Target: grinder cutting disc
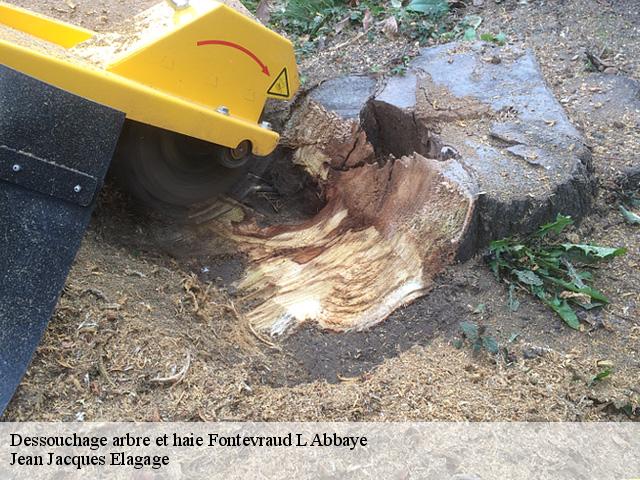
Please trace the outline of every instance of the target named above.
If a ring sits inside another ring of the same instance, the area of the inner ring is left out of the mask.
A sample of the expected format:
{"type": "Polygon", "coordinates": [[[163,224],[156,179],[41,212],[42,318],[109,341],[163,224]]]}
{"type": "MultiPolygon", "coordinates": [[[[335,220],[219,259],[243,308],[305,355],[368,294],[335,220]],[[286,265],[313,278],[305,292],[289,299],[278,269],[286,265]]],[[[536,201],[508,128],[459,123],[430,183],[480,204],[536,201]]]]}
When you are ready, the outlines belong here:
{"type": "Polygon", "coordinates": [[[212,202],[221,195],[229,191],[248,172],[251,146],[248,142],[243,142],[234,150],[194,138],[133,121],[127,121],[116,152],[116,174],[121,182],[136,196],[146,204],[166,213],[184,213],[191,207],[212,202]]]}

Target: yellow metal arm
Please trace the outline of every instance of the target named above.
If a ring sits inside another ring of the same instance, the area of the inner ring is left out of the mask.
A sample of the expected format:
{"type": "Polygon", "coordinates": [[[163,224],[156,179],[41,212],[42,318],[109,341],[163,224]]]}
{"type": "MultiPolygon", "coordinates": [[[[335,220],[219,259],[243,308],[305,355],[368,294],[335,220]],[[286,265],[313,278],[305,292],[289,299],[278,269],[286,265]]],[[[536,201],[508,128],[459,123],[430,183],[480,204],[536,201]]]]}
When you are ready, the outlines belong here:
{"type": "Polygon", "coordinates": [[[0,3],[0,23],[12,28],[0,28],[0,63],[81,96],[125,112],[128,118],[233,148],[246,139],[250,141],[256,155],[268,155],[277,145],[279,135],[258,123],[267,97],[290,99],[299,87],[299,83],[293,48],[290,42],[256,22],[221,3],[211,0],[191,0],[189,8],[175,11],[166,3],[161,3],[136,17],[119,32],[101,35],[0,3]],[[33,28],[25,15],[34,15],[39,25],[37,39],[33,28]]]}

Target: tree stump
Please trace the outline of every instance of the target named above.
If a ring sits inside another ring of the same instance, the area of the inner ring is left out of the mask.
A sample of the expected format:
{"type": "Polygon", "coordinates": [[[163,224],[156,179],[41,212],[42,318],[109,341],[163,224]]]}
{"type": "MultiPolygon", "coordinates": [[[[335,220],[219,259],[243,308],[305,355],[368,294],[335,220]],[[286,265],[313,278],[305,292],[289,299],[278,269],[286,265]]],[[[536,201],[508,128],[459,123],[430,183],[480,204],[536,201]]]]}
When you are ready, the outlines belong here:
{"type": "Polygon", "coordinates": [[[546,85],[531,53],[514,46],[500,48],[485,44],[451,44],[424,50],[410,65],[406,75],[381,82],[369,77],[348,76],[328,81],[298,99],[284,127],[281,145],[272,169],[280,169],[283,178],[296,179],[286,193],[298,203],[314,200],[313,214],[297,221],[284,221],[277,215],[267,220],[240,203],[205,226],[199,236],[215,234],[246,258],[245,271],[237,283],[238,298],[253,328],[280,335],[307,321],[335,331],[358,330],[375,325],[401,306],[428,292],[435,276],[455,260],[468,258],[492,239],[519,232],[529,232],[558,213],[572,214],[576,220],[587,211],[593,191],[589,151],[546,85]]]}

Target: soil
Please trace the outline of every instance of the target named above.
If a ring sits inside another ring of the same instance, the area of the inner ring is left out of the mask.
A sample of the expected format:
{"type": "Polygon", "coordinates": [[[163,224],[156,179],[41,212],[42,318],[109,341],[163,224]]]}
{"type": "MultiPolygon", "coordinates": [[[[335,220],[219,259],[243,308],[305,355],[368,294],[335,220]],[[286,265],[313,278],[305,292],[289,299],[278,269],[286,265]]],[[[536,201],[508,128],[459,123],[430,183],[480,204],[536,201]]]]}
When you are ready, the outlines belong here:
{"type": "MultiPolygon", "coordinates": [[[[628,247],[627,255],[597,270],[597,283],[612,300],[611,306],[585,314],[585,331],[573,331],[533,298],[519,294],[520,307],[514,313],[509,309],[506,289],[493,278],[481,256],[449,268],[437,279],[434,290],[368,331],[337,334],[304,327],[286,338],[266,338],[250,329],[223,277],[236,277],[238,268],[192,251],[189,256],[171,257],[157,240],[159,227],[172,239],[188,233],[183,225],[161,224],[155,218],[139,214],[135,204],[110,183],[104,190],[57,309],[30,368],[3,420],[278,420],[616,420],[636,419],[640,400],[640,227],[626,224],[618,211],[623,188],[637,188],[629,169],[638,166],[638,125],[594,113],[592,78],[624,76],[640,79],[640,4],[635,0],[502,1],[484,0],[484,5],[455,12],[459,16],[475,12],[484,18],[480,32],[505,32],[509,41],[522,40],[534,50],[549,84],[589,143],[600,188],[592,213],[568,234],[584,242],[628,247]],[[474,353],[468,345],[454,348],[462,320],[482,324],[509,352],[507,358],[474,353]],[[585,68],[585,48],[610,65],[607,73],[592,73],[585,68]],[[593,382],[593,377],[611,363],[615,370],[606,380],[593,382]]],[[[301,71],[310,86],[338,74],[388,70],[397,60],[417,47],[400,38],[390,41],[380,34],[371,40],[354,30],[328,40],[324,52],[301,60],[301,71]]],[[[100,31],[156,2],[86,1],[82,2],[15,0],[16,4],[100,31]]]]}

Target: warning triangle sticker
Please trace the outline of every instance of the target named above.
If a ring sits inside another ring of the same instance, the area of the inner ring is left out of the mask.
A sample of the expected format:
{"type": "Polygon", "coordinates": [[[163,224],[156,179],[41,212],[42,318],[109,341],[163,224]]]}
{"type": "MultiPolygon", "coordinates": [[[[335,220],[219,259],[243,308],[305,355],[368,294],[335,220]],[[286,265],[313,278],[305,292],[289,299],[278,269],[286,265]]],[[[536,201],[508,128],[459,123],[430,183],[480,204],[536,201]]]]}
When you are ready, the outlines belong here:
{"type": "Polygon", "coordinates": [[[290,92],[288,74],[286,67],[285,66],[278,76],[268,89],[267,94],[277,97],[286,98],[290,97],[290,92]]]}

